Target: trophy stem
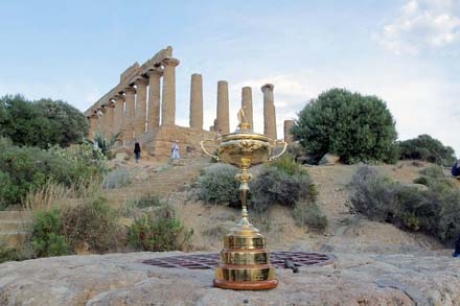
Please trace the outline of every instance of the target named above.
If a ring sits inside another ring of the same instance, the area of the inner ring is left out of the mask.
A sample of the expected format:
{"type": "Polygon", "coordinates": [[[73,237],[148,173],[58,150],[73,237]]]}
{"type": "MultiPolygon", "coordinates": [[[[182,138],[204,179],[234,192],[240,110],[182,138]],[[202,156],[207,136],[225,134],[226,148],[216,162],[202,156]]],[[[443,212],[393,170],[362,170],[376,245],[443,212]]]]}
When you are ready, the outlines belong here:
{"type": "Polygon", "coordinates": [[[248,171],[248,167],[242,167],[241,172],[234,177],[240,182],[239,192],[240,190],[240,199],[242,206],[241,216],[241,220],[238,222],[237,227],[232,229],[232,232],[237,233],[244,235],[249,235],[260,231],[252,225],[249,220],[249,216],[247,207],[247,197],[249,189],[248,182],[252,179],[252,175],[248,171]]]}
{"type": "Polygon", "coordinates": [[[242,206],[242,210],[241,214],[242,218],[248,218],[247,201],[247,195],[248,191],[247,189],[244,189],[240,190],[240,198],[242,206]]]}

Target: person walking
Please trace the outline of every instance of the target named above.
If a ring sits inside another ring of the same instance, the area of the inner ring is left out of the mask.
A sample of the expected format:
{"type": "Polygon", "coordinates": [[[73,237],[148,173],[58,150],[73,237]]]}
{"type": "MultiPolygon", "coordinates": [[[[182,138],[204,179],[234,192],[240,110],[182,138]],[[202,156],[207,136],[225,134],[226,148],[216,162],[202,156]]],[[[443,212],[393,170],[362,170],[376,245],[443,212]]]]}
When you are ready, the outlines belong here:
{"type": "Polygon", "coordinates": [[[134,147],[134,151],[136,163],[139,163],[141,152],[141,150],[139,142],[136,141],[134,147]]]}
{"type": "Polygon", "coordinates": [[[177,139],[173,144],[171,148],[171,159],[174,160],[178,160],[180,159],[180,155],[179,151],[180,151],[179,141],[177,139]]]}
{"type": "Polygon", "coordinates": [[[459,177],[460,175],[460,159],[455,162],[455,163],[452,167],[451,172],[452,176],[457,177],[459,177]]]}
{"type": "Polygon", "coordinates": [[[460,257],[460,235],[459,235],[457,240],[455,244],[455,248],[454,252],[452,256],[455,257],[460,257]]]}

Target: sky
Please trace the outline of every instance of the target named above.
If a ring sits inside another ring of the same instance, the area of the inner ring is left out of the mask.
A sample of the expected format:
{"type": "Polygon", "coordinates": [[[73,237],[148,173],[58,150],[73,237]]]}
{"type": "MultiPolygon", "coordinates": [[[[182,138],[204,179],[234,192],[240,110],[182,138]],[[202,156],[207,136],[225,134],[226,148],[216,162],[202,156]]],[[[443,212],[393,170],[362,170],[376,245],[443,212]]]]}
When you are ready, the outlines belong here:
{"type": "Polygon", "coordinates": [[[204,90],[204,128],[208,129],[216,116],[217,82],[225,79],[229,84],[231,131],[237,127],[236,114],[241,105],[241,88],[252,86],[255,131],[261,133],[263,129],[263,95],[260,89],[266,83],[273,83],[279,139],[283,136],[283,121],[295,118],[310,100],[332,88],[342,88],[365,95],[374,95],[385,101],[395,120],[399,140],[413,139],[422,134],[427,134],[452,147],[460,156],[460,0],[284,0],[229,0],[223,1],[201,0],[171,0],[103,1],[0,0],[0,96],[19,93],[30,99],[50,98],[64,100],[83,112],[117,84],[121,73],[135,62],[142,64],[161,49],[171,45],[180,64],[176,69],[176,125],[189,126],[190,77],[194,73],[202,73],[204,90]]]}

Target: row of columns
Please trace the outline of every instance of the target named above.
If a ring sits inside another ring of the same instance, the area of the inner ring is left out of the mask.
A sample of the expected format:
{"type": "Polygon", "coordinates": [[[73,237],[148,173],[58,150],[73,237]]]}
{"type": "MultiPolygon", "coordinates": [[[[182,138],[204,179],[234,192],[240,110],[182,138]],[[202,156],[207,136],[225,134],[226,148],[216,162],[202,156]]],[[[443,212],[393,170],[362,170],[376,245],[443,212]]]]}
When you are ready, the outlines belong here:
{"type": "MultiPolygon", "coordinates": [[[[89,116],[93,137],[97,130],[109,138],[116,133],[120,132],[119,139],[127,143],[147,132],[152,131],[162,126],[174,126],[176,113],[176,68],[180,62],[172,56],[172,49],[167,49],[168,53],[157,66],[147,66],[153,68],[132,79],[128,85],[107,99],[105,103],[89,116]]],[[[190,111],[189,124],[192,129],[203,129],[203,80],[201,74],[193,74],[191,78],[190,97],[190,111]]],[[[217,81],[217,109],[216,118],[211,129],[221,134],[230,134],[229,99],[229,87],[227,81],[217,81]]],[[[261,87],[263,94],[264,135],[272,139],[277,139],[276,122],[276,115],[274,103],[274,84],[266,84],[261,87]]],[[[241,95],[241,105],[244,110],[246,118],[253,128],[253,100],[251,87],[243,87],[241,95]]],[[[289,130],[293,124],[292,120],[284,123],[284,134],[287,141],[289,136],[289,130]]]]}
{"type": "MultiPolygon", "coordinates": [[[[225,81],[219,81],[217,89],[217,114],[213,129],[222,134],[227,134],[230,132],[229,123],[229,104],[228,83],[225,81]]],[[[265,84],[260,88],[263,93],[264,135],[272,139],[277,139],[276,124],[276,115],[274,103],[274,97],[273,92],[274,88],[274,84],[265,84]]],[[[251,87],[242,87],[242,107],[245,113],[246,118],[253,128],[253,112],[252,91],[251,87]]]]}
{"type": "Polygon", "coordinates": [[[165,58],[162,62],[162,69],[151,70],[143,75],[138,76],[134,82],[120,91],[112,97],[109,97],[108,102],[95,111],[89,118],[93,137],[97,131],[101,133],[106,137],[110,137],[120,131],[119,139],[125,142],[130,142],[136,137],[143,135],[146,131],[154,130],[160,126],[175,126],[176,101],[175,78],[175,69],[179,64],[179,60],[172,58],[165,58]],[[161,89],[161,78],[163,78],[163,86],[161,89]],[[147,99],[147,90],[148,92],[148,102],[147,99]]]}

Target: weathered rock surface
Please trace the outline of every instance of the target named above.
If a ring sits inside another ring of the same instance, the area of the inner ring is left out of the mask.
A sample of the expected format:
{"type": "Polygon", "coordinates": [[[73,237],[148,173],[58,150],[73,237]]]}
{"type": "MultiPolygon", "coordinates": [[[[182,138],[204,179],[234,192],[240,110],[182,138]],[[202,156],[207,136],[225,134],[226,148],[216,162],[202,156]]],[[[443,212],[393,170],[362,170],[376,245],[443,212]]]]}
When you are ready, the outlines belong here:
{"type": "Polygon", "coordinates": [[[460,305],[460,260],[440,253],[433,252],[420,255],[335,254],[336,260],[331,264],[324,266],[301,267],[300,273],[293,274],[291,270],[277,269],[277,274],[280,282],[277,288],[269,291],[242,291],[224,290],[212,287],[213,271],[160,268],[141,263],[142,260],[165,256],[173,256],[183,253],[143,253],[56,257],[0,264],[0,305],[460,305]]]}

